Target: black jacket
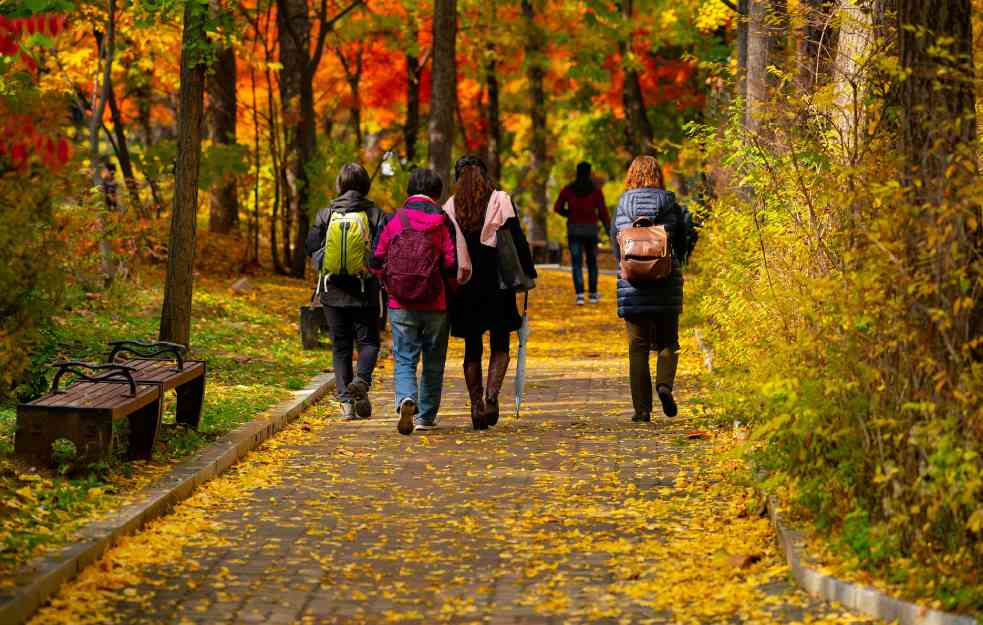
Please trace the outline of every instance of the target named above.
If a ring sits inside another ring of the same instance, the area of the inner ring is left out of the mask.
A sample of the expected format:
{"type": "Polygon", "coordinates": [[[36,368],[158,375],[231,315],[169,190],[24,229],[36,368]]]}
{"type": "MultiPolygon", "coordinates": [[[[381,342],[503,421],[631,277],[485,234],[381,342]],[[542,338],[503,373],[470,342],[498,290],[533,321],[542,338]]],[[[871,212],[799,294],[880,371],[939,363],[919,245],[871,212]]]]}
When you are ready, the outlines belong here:
{"type": "MultiPolygon", "coordinates": [[[[459,288],[453,296],[450,309],[451,333],[456,337],[476,336],[488,331],[499,332],[514,332],[521,326],[521,316],[517,305],[515,292],[501,289],[497,249],[480,243],[480,231],[464,234],[472,266],[472,274],[470,280],[459,288]]],[[[512,217],[501,226],[511,233],[523,271],[528,275],[535,278],[537,274],[530,249],[518,218],[512,217]]]]}
{"type": "MultiPolygon", "coordinates": [[[[384,213],[371,201],[357,191],[351,190],[333,200],[329,206],[318,213],[308,235],[305,245],[305,250],[308,256],[312,256],[324,246],[326,234],[332,213],[336,211],[343,213],[363,212],[367,214],[371,230],[371,240],[374,242],[381,228],[384,213]]],[[[321,293],[320,298],[323,305],[328,306],[353,308],[376,308],[380,306],[380,288],[377,278],[367,277],[362,280],[356,278],[334,277],[326,282],[322,279],[320,287],[321,293]]],[[[370,259],[372,252],[371,246],[368,253],[370,259]]]]}
{"type": "Polygon", "coordinates": [[[617,234],[621,229],[629,228],[638,217],[648,217],[657,225],[663,225],[667,231],[673,251],[673,266],[671,274],[663,280],[646,283],[630,283],[619,275],[617,288],[618,314],[624,318],[642,318],[660,314],[681,314],[683,303],[683,278],[680,268],[681,251],[686,249],[686,228],[680,208],[673,193],[653,188],[641,188],[626,191],[620,198],[613,222],[611,237],[615,258],[620,261],[617,234]]]}

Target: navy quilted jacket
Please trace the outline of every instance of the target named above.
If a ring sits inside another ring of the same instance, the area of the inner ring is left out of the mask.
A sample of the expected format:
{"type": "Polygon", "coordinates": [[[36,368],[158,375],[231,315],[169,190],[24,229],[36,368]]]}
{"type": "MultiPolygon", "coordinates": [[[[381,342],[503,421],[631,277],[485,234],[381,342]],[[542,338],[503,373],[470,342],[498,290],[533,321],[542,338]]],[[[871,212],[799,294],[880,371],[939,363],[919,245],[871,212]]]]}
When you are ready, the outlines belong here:
{"type": "MultiPolygon", "coordinates": [[[[641,188],[626,191],[620,197],[613,222],[611,237],[616,260],[620,260],[616,236],[618,231],[630,227],[638,217],[650,217],[655,224],[664,226],[674,249],[684,250],[686,233],[680,208],[673,193],[653,188],[641,188]]],[[[619,276],[617,289],[618,313],[620,317],[649,317],[653,315],[668,313],[681,314],[683,303],[683,279],[679,263],[679,254],[673,252],[673,271],[666,279],[657,282],[643,283],[630,283],[619,276]]]]}

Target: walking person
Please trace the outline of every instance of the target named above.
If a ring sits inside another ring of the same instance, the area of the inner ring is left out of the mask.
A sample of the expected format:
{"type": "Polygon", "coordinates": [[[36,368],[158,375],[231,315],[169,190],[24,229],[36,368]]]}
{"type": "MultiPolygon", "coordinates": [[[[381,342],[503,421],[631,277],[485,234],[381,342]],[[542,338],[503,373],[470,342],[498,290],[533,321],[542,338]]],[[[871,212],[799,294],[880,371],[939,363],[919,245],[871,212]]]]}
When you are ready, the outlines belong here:
{"type": "Polygon", "coordinates": [[[611,239],[618,242],[613,248],[619,267],[617,291],[618,313],[626,322],[629,344],[629,377],[634,410],[633,422],[650,422],[653,403],[653,387],[649,359],[651,351],[657,353],[655,389],[665,415],[671,417],[677,415],[677,405],[672,394],[678,361],[679,343],[679,319],[683,303],[683,278],[680,267],[681,254],[686,250],[688,235],[680,207],[674,194],[665,190],[662,171],[656,160],[648,155],[634,158],[627,174],[624,193],[620,196],[615,215],[611,239]],[[659,242],[668,257],[640,262],[646,271],[658,270],[658,277],[627,275],[632,268],[622,258],[622,246],[632,247],[626,235],[629,231],[640,233],[637,247],[657,248],[659,242]]]}
{"type": "Polygon", "coordinates": [[[456,191],[444,207],[457,226],[459,256],[469,278],[453,295],[451,310],[451,335],[465,340],[464,373],[470,401],[472,425],[477,431],[497,424],[499,417],[499,395],[510,361],[510,334],[520,328],[522,321],[516,303],[516,289],[528,289],[536,276],[533,259],[510,196],[503,191],[497,190],[488,176],[485,163],[477,156],[467,156],[458,160],[455,166],[456,191]],[[483,389],[482,372],[483,336],[489,334],[490,351],[487,384],[483,389]]]}
{"type": "Polygon", "coordinates": [[[382,308],[379,281],[369,270],[372,242],[379,231],[384,214],[367,197],[371,184],[369,175],[360,164],[346,164],[336,178],[337,198],[317,215],[305,243],[306,254],[313,257],[320,273],[317,290],[331,334],[337,399],[341,402],[342,420],[366,419],[371,416],[372,408],[368,395],[380,348],[379,320],[382,308]],[[352,364],[353,348],[357,348],[357,365],[352,364]]]}
{"type": "Polygon", "coordinates": [[[383,227],[377,243],[372,267],[382,277],[387,293],[395,363],[394,376],[396,407],[399,418],[397,430],[407,436],[415,430],[431,430],[437,426],[449,332],[447,309],[449,292],[455,284],[457,267],[453,224],[437,203],[443,192],[443,184],[438,174],[431,169],[417,169],[411,175],[407,190],[408,198],[383,227]],[[422,373],[417,379],[417,365],[422,359],[422,373]]]}
{"type": "Polygon", "coordinates": [[[576,305],[584,305],[583,258],[586,257],[588,273],[589,301],[593,304],[599,302],[597,252],[599,240],[599,224],[603,226],[606,233],[610,230],[610,218],[602,191],[595,185],[591,173],[591,165],[585,161],[577,165],[576,180],[562,189],[554,206],[554,211],[567,218],[568,245],[570,250],[573,282],[576,294],[576,305]]]}

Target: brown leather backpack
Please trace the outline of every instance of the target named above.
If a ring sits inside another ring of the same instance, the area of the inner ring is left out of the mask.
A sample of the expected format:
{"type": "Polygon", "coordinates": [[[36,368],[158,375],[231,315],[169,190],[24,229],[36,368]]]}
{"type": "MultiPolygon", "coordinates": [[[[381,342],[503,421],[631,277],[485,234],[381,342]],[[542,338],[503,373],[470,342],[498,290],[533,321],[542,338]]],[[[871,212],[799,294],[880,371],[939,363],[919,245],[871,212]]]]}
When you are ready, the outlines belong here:
{"type": "Polygon", "coordinates": [[[651,219],[642,217],[635,220],[631,227],[619,231],[617,235],[621,259],[620,266],[622,278],[630,282],[651,282],[661,280],[669,276],[672,270],[672,255],[667,232],[663,225],[654,225],[651,219]]]}

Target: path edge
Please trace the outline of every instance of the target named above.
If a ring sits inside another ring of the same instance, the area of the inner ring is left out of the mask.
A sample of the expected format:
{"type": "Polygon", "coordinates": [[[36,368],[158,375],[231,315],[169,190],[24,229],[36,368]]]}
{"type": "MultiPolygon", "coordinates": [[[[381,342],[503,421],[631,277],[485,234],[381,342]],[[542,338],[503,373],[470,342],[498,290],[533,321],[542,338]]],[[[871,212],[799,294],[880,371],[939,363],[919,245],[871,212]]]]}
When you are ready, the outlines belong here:
{"type": "Polygon", "coordinates": [[[84,525],[77,533],[78,539],[56,552],[36,559],[24,566],[20,578],[30,577],[28,582],[16,586],[9,597],[0,597],[0,625],[22,625],[68,581],[72,579],[83,569],[96,561],[121,538],[137,532],[148,523],[167,514],[175,505],[188,498],[198,487],[224,472],[251,451],[273,436],[334,388],[334,373],[326,373],[313,377],[304,389],[291,392],[291,397],[267,409],[254,419],[227,433],[147,487],[138,500],[84,525]]]}
{"type": "Polygon", "coordinates": [[[805,540],[802,532],[788,525],[781,512],[774,497],[768,497],[768,509],[771,521],[777,535],[778,542],[794,577],[801,587],[811,594],[831,602],[836,602],[849,609],[889,623],[895,622],[901,625],[978,625],[978,620],[972,617],[941,611],[898,599],[870,586],[845,581],[822,573],[809,566],[813,561],[805,551],[805,540]]]}

